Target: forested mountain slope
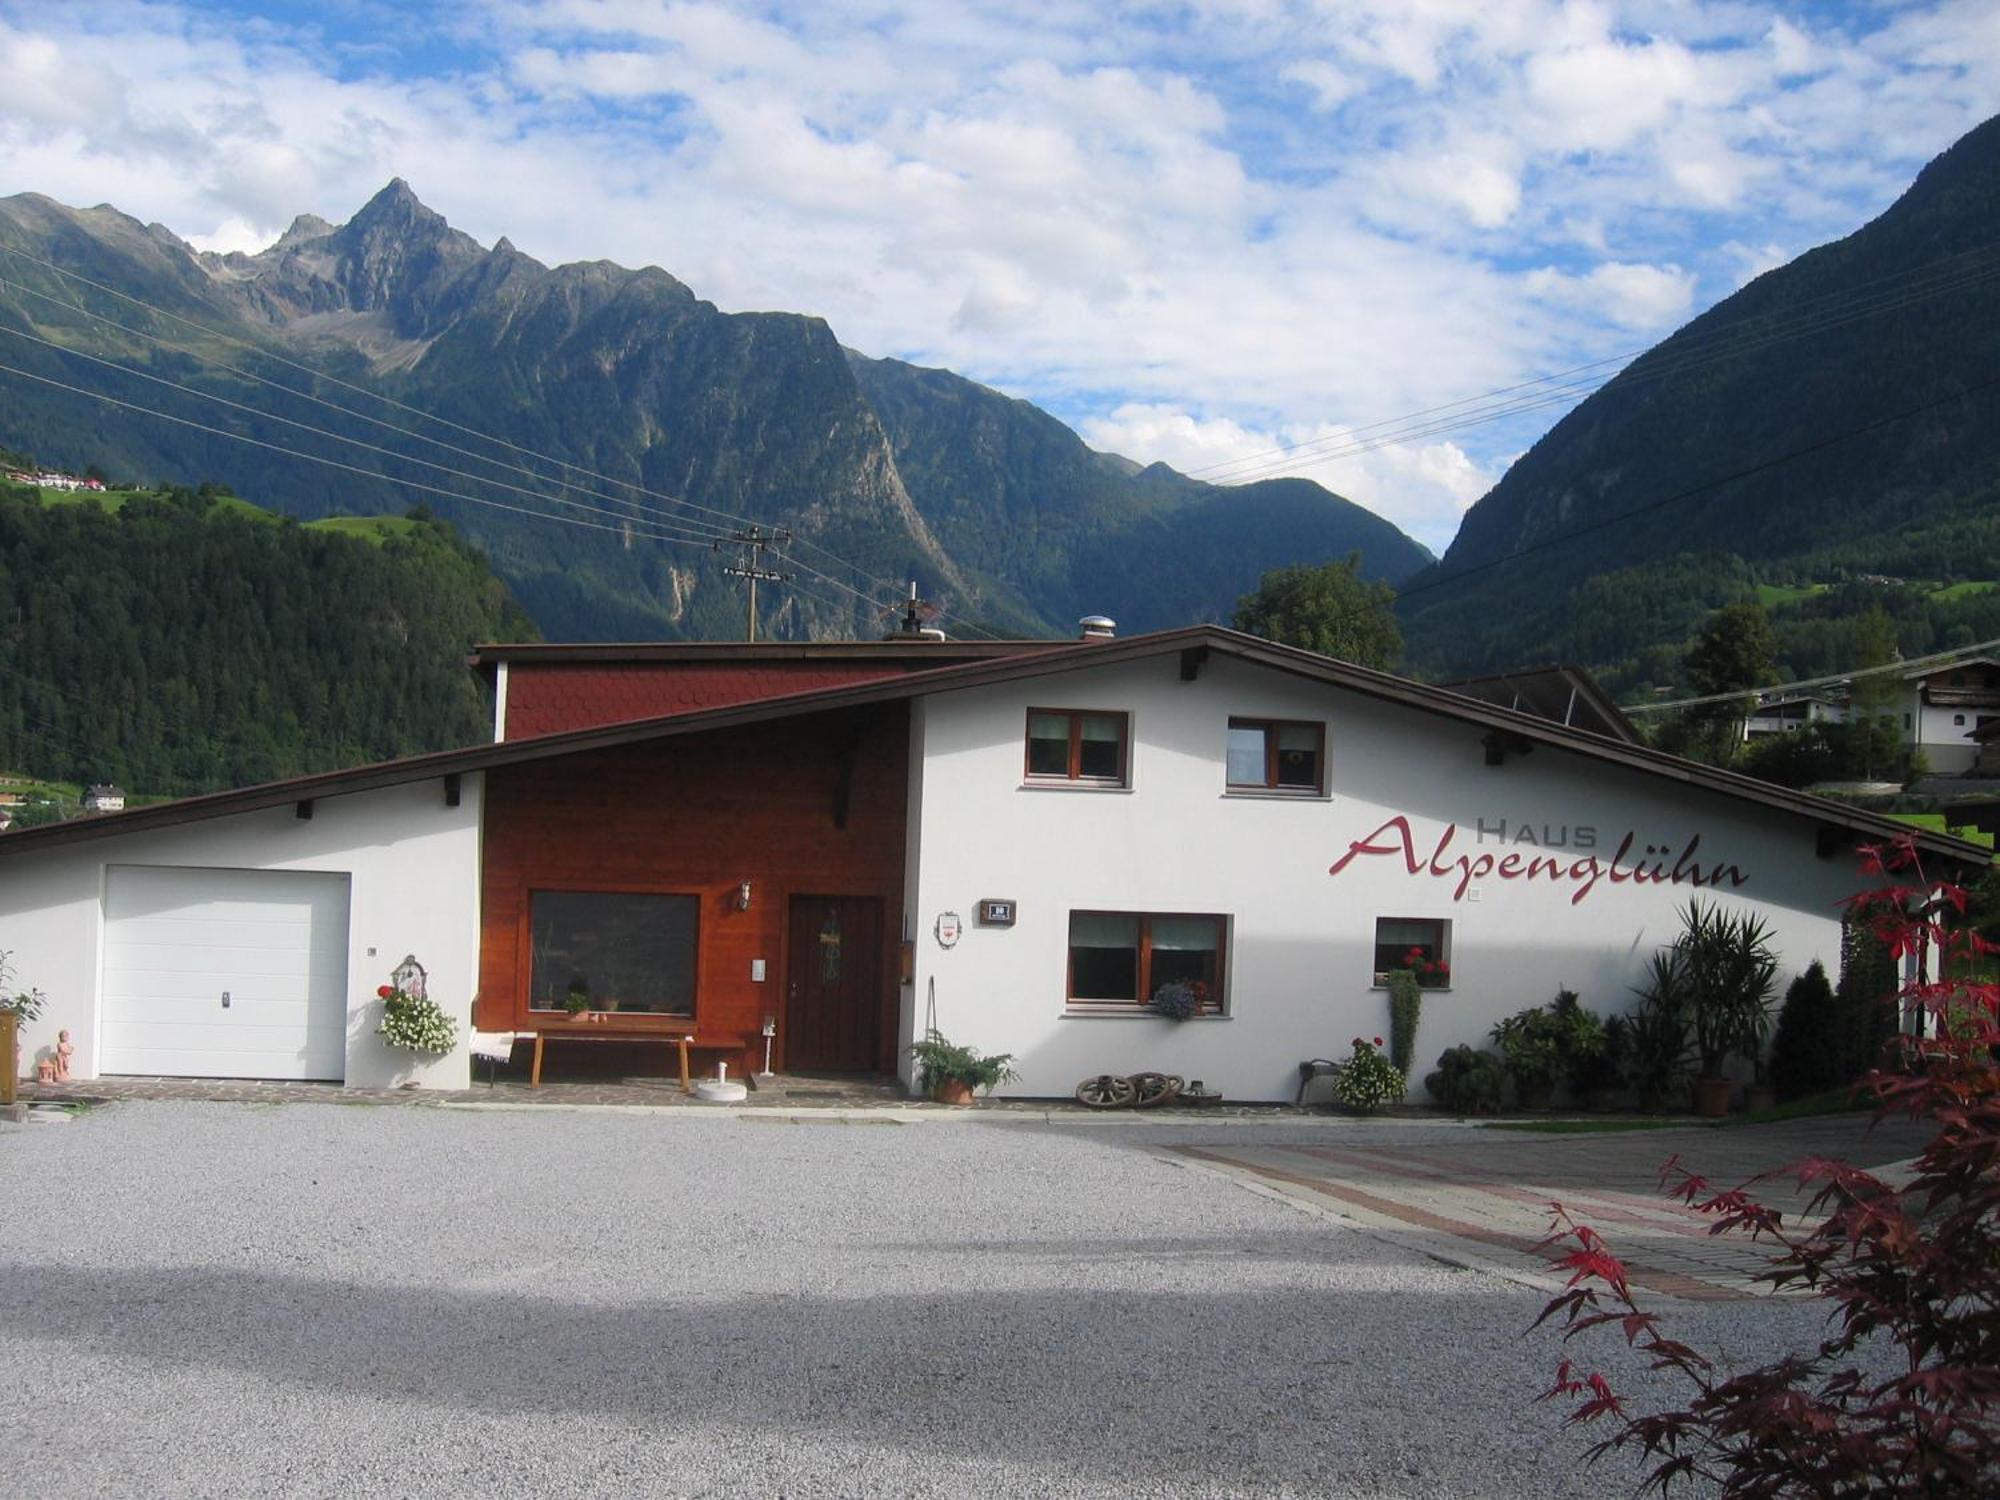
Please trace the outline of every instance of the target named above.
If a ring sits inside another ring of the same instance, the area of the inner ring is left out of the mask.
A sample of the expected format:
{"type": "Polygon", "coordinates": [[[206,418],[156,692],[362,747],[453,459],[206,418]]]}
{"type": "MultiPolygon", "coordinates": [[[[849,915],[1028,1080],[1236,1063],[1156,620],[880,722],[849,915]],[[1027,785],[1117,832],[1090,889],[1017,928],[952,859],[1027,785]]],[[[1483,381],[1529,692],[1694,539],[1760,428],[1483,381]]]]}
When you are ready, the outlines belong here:
{"type": "Polygon", "coordinates": [[[1865,572],[1945,583],[2000,578],[2000,119],[1979,127],[1931,164],[1896,204],[1858,232],[1763,275],[1648,352],[1557,424],[1468,512],[1457,538],[1433,570],[1410,581],[1401,612],[1413,662],[1432,671],[1462,673],[1560,657],[1606,666],[1685,637],[1704,611],[1762,585],[1836,584],[1865,572]]]}
{"type": "Polygon", "coordinates": [[[389,519],[308,526],[211,493],[185,491],[49,503],[34,489],[0,485],[0,767],[71,782],[110,780],[151,795],[193,793],[475,742],[490,736],[490,706],[465,657],[475,641],[533,639],[534,629],[479,557],[439,521],[389,519]]]}
{"type": "Polygon", "coordinates": [[[1045,413],[941,373],[848,358],[823,320],[783,313],[724,314],[663,271],[593,262],[547,268],[501,240],[489,251],[449,226],[398,180],[338,228],[308,216],[257,256],[199,254],[161,226],[143,226],[107,206],[78,211],[32,194],[0,201],[0,364],[349,466],[333,470],[16,375],[0,375],[9,406],[6,440],[76,469],[88,464],[145,480],[214,477],[303,518],[340,511],[398,511],[420,497],[476,543],[551,638],[741,635],[742,590],[723,576],[713,536],[748,518],[793,530],[798,587],[767,591],[766,632],[801,636],[873,633],[880,625],[865,576],[917,579],[959,618],[1022,632],[1067,631],[1079,613],[1099,609],[1141,628],[1222,613],[1274,561],[1315,561],[1359,546],[1368,576],[1398,579],[1429,557],[1395,529],[1309,482],[1223,490],[1093,453],[1045,413]],[[305,386],[324,398],[453,443],[455,453],[259,385],[227,366],[305,386]],[[279,361],[350,380],[455,426],[378,405],[279,361]],[[940,448],[972,436],[966,417],[1001,439],[990,450],[941,458],[940,448]],[[282,416],[395,451],[391,457],[277,420],[282,416]],[[160,380],[224,395],[256,410],[217,408],[160,380]],[[388,473],[444,491],[412,493],[376,476],[388,473]],[[86,288],[39,263],[69,268],[110,290],[86,288]],[[554,524],[503,506],[566,514],[575,525],[554,524]],[[85,354],[137,367],[155,380],[83,359],[85,354]]]}

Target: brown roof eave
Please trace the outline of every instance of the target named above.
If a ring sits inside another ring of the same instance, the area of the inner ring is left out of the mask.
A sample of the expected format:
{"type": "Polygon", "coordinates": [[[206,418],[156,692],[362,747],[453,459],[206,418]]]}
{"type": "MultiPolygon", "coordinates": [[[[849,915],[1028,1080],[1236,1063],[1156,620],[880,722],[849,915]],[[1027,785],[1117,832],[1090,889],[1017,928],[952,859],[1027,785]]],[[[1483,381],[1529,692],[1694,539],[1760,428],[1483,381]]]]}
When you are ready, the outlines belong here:
{"type": "MultiPolygon", "coordinates": [[[[937,668],[706,710],[439,752],[0,835],[0,856],[62,842],[114,835],[457,773],[464,773],[812,713],[826,712],[1052,674],[1081,665],[1098,665],[1209,649],[1435,715],[1510,732],[1520,737],[1884,839],[1910,833],[1909,826],[1812,795],[1779,787],[1406,679],[1214,626],[1196,626],[1102,642],[1059,642],[1042,651],[937,668]]],[[[1918,832],[1919,847],[1955,861],[1987,865],[1992,852],[1946,835],[1918,832]]]]}

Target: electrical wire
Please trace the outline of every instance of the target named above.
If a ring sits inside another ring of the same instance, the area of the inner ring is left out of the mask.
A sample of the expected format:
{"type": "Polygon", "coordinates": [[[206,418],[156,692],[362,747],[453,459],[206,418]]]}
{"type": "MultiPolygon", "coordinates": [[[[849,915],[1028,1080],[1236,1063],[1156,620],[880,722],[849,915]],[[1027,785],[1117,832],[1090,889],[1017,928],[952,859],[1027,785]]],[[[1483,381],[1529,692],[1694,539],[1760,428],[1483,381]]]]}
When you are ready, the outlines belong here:
{"type": "Polygon", "coordinates": [[[1387,444],[1442,434],[1567,401],[1616,384],[1661,379],[1911,305],[1933,297],[1982,285],[2000,277],[2000,245],[1988,244],[1791,305],[1783,314],[1761,312],[1696,333],[1681,335],[1645,351],[1623,352],[1480,395],[1188,470],[1186,474],[1216,483],[1241,482],[1289,471],[1309,457],[1312,464],[1359,455],[1387,444]],[[1631,359],[1631,365],[1607,382],[1590,372],[1631,359]]]}
{"type": "MultiPolygon", "coordinates": [[[[0,250],[133,306],[230,345],[242,348],[307,376],[514,453],[611,486],[739,525],[755,519],[705,505],[633,482],[606,475],[439,416],[364,386],[316,369],[259,345],[160,307],[13,246],[0,244],[0,250]]],[[[418,441],[439,444],[481,462],[510,467],[504,461],[476,453],[430,435],[399,426],[237,366],[210,360],[226,371],[394,430],[418,441]]],[[[811,539],[794,536],[794,540],[874,584],[900,592],[902,584],[874,576],[811,539]]],[[[44,299],[76,310],[139,337],[149,338],[197,358],[207,358],[198,352],[38,292],[44,299]]]]}
{"type": "Polygon", "coordinates": [[[1910,674],[1912,670],[1959,661],[1973,655],[2000,648],[2000,637],[1932,654],[1820,677],[1745,688],[1731,692],[1621,707],[1626,714],[1649,713],[1738,701],[1754,696],[1760,699],[1773,694],[1798,692],[1813,688],[1850,683],[1855,680],[1893,673],[1910,674]]]}

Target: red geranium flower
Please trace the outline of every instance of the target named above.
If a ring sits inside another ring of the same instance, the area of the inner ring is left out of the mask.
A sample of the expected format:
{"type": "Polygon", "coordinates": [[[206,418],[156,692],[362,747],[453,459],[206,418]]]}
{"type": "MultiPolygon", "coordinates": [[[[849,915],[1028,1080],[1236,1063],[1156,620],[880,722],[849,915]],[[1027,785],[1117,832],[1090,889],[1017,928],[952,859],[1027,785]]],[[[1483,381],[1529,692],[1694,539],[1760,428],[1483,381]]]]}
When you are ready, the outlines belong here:
{"type": "Polygon", "coordinates": [[[1379,1048],[1384,1044],[1383,1039],[1379,1036],[1373,1037],[1373,1045],[1379,1048]]]}
{"type": "Polygon", "coordinates": [[[382,985],[377,990],[378,997],[386,999],[392,997],[395,992],[392,986],[388,985],[382,985]]]}

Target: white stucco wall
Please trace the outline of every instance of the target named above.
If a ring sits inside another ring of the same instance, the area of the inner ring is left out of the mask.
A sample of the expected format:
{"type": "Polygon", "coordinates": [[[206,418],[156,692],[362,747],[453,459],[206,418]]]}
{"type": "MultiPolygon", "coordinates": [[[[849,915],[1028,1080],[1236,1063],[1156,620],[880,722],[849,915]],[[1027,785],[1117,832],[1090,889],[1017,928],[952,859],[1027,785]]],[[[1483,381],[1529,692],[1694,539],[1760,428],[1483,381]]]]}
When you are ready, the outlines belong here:
{"type": "Polygon", "coordinates": [[[1496,1020],[1570,986],[1600,1015],[1630,1008],[1646,957],[1677,934],[1692,885],[1601,880],[1575,904],[1576,883],[1477,876],[1456,899],[1457,876],[1411,875],[1400,853],[1358,858],[1336,878],[1329,867],[1397,814],[1408,817],[1419,857],[1428,862],[1446,824],[1460,825],[1445,861],[1540,849],[1476,837],[1479,820],[1567,838],[1563,866],[1592,855],[1607,865],[1627,830],[1637,857],[1650,842],[1671,864],[1698,834],[1697,864],[1735,863],[1748,883],[1702,896],[1754,907],[1771,922],[1784,963],[1780,988],[1815,957],[1838,968],[1838,900],[1860,883],[1852,858],[1818,859],[1811,821],[1546,747],[1488,768],[1478,729],[1227,659],[1213,659],[1187,684],[1174,657],[929,697],[920,720],[923,777],[914,799],[923,843],[906,919],[916,940],[915,1027],[934,982],[939,1028],[955,1042],[1016,1054],[1022,1081],[999,1092],[1060,1097],[1091,1073],[1174,1071],[1241,1099],[1290,1099],[1301,1058],[1344,1056],[1353,1035],[1388,1035],[1387,997],[1370,985],[1377,917],[1437,917],[1452,921],[1453,987],[1425,994],[1414,1084],[1448,1045],[1483,1043],[1496,1020]],[[1229,917],[1228,1017],[1176,1023],[1150,1017],[1065,1014],[1068,916],[1073,909],[1218,913],[1229,917]],[[1090,791],[1022,786],[1024,716],[1029,706],[1129,710],[1134,741],[1130,791],[1090,791]],[[1313,800],[1224,794],[1223,747],[1231,714],[1326,721],[1330,796],[1313,800]],[[980,898],[1012,898],[1020,904],[1015,928],[983,929],[974,920],[980,898]],[[941,911],[964,917],[964,937],[947,951],[932,934],[941,911]],[[1594,848],[1576,848],[1583,827],[1595,830],[1594,848]]]}
{"type": "Polygon", "coordinates": [[[10,950],[19,985],[41,988],[49,998],[41,1020],[23,1030],[22,1058],[26,1070],[63,1028],[72,1031],[75,1076],[97,1077],[104,893],[107,866],[144,865],[339,872],[350,876],[346,1081],[353,1085],[463,1087],[467,1081],[471,1003],[478,983],[478,913],[481,776],[464,776],[459,807],[447,807],[439,779],[316,800],[310,820],[299,819],[290,805],[0,857],[0,949],[10,950]],[[375,992],[405,955],[412,953],[426,966],[430,995],[460,1022],[461,1045],[446,1057],[425,1063],[385,1046],[375,1034],[381,1008],[375,992]]]}

